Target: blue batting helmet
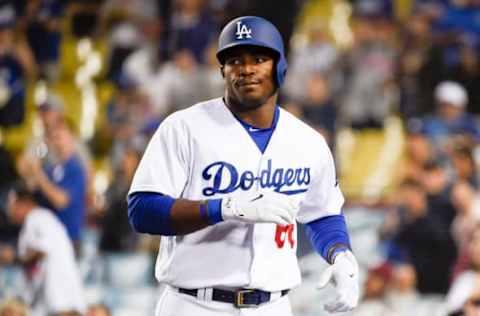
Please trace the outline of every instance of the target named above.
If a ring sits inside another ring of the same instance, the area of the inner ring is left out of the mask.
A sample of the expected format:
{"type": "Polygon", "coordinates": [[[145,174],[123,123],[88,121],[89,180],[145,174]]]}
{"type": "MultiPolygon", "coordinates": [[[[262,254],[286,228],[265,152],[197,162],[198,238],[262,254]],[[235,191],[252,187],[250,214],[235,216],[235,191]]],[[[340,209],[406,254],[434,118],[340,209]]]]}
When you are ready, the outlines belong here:
{"type": "Polygon", "coordinates": [[[284,47],[281,35],[276,27],[270,22],[262,18],[254,16],[244,16],[235,19],[228,23],[223,29],[220,35],[218,45],[217,58],[221,64],[224,64],[225,57],[225,53],[231,48],[242,45],[248,45],[264,47],[272,50],[279,55],[278,56],[276,67],[276,78],[278,86],[281,86],[284,81],[287,68],[287,62],[284,53],[284,47]]]}

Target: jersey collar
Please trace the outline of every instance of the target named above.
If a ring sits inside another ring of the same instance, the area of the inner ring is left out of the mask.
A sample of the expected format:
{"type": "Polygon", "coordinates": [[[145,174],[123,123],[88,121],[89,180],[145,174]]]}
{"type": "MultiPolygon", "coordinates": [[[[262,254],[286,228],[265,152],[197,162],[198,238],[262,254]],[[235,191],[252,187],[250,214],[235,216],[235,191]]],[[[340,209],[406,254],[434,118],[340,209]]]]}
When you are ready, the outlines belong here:
{"type": "MultiPolygon", "coordinates": [[[[277,104],[275,107],[273,121],[271,126],[267,128],[259,128],[252,125],[244,121],[234,113],[230,110],[229,110],[233,115],[240,123],[249,133],[274,131],[278,123],[280,112],[279,107],[277,104]]],[[[224,101],[225,107],[226,105],[224,101]]]]}

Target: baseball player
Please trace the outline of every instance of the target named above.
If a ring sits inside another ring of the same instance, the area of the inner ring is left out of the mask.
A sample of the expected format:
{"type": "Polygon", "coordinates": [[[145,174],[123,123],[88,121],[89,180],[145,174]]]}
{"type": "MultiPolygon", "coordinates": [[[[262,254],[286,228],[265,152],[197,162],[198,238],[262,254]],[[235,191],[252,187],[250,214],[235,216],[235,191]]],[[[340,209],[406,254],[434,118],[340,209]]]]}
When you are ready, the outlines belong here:
{"type": "Polygon", "coordinates": [[[334,301],[324,305],[329,312],[341,312],[353,309],[358,301],[358,265],[350,249],[348,233],[341,209],[344,199],[336,180],[334,164],[330,151],[321,135],[277,105],[278,88],[282,85],[287,67],[281,35],[271,23],[259,17],[247,16],[229,21],[220,34],[217,56],[226,87],[223,98],[213,99],[174,113],[164,120],[153,136],[136,171],[128,197],[130,223],[137,232],[162,235],[156,266],[156,278],[165,286],[155,312],[157,316],[256,315],[288,316],[293,314],[286,294],[301,281],[296,255],[296,221],[305,224],[313,246],[331,264],[320,277],[319,286],[331,281],[339,292],[334,301]]]}

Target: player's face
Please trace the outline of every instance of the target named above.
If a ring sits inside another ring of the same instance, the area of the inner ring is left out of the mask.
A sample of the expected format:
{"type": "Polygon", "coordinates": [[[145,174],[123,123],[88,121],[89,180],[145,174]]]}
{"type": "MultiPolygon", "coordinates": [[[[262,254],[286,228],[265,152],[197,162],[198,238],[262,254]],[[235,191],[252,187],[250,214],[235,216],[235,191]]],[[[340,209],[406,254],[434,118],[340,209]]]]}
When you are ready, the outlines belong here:
{"type": "Polygon", "coordinates": [[[230,100],[247,109],[255,109],[266,103],[266,102],[276,91],[276,86],[274,82],[275,54],[268,49],[260,47],[248,46],[241,46],[243,47],[234,48],[229,51],[223,67],[223,73],[226,83],[227,95],[230,100]]]}

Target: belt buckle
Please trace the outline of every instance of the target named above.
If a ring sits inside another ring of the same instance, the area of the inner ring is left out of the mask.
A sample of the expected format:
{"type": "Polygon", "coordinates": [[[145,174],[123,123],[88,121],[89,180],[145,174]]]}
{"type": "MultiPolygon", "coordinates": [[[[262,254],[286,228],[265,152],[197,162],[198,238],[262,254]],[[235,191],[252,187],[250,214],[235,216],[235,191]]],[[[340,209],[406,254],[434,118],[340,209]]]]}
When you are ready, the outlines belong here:
{"type": "Polygon", "coordinates": [[[255,292],[255,290],[251,289],[246,289],[242,290],[239,290],[235,292],[235,304],[234,302],[235,307],[240,308],[247,308],[258,307],[258,305],[256,304],[245,304],[244,301],[244,295],[247,294],[255,292]]]}

